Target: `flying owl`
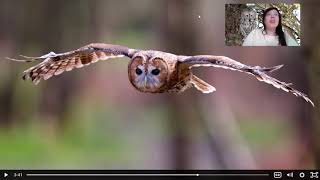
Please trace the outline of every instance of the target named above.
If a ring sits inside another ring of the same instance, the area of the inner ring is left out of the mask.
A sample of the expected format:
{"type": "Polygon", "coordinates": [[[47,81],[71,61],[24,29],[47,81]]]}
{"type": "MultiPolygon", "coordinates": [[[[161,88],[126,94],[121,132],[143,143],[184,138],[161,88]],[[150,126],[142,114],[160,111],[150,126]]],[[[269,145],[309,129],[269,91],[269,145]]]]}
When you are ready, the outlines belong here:
{"type": "Polygon", "coordinates": [[[285,91],[293,94],[296,96],[301,97],[314,106],[313,102],[303,93],[296,90],[290,86],[291,84],[285,83],[267,75],[266,73],[277,70],[284,65],[269,67],[251,66],[243,64],[234,60],[224,56],[202,55],[191,56],[179,55],[153,50],[144,50],[132,49],[124,46],[99,43],[94,43],[82,47],[76,50],[64,53],[57,54],[53,52],[47,54],[39,57],[33,57],[23,56],[25,60],[20,60],[7,58],[15,61],[30,62],[39,60],[43,61],[23,72],[23,79],[25,80],[30,78],[34,84],[38,84],[42,79],[46,80],[55,75],[58,75],[66,71],[69,71],[75,68],[79,68],[101,60],[125,56],[131,59],[128,65],[128,76],[131,83],[136,89],[142,92],[154,93],[175,92],[182,92],[191,87],[194,87],[203,93],[210,93],[216,90],[215,88],[193,74],[191,70],[193,67],[210,66],[243,72],[254,76],[260,81],[270,84],[285,91]]]}

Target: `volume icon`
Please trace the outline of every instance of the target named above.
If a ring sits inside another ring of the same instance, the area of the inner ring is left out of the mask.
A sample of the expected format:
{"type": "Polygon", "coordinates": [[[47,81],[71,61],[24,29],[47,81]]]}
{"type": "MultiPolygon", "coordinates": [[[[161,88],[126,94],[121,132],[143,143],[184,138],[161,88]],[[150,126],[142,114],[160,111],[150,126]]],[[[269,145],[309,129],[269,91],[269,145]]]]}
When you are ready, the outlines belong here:
{"type": "Polygon", "coordinates": [[[289,172],[291,173],[287,173],[287,177],[293,177],[293,172],[289,172]]]}

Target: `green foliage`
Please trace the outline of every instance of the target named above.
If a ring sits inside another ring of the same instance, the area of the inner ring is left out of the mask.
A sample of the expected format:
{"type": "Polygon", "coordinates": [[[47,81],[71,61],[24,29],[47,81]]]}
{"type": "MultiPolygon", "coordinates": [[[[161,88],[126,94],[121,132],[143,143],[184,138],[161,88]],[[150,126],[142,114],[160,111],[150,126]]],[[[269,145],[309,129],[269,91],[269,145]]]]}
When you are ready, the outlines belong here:
{"type": "Polygon", "coordinates": [[[260,149],[272,148],[273,147],[279,145],[287,140],[292,134],[290,127],[287,125],[286,121],[284,121],[280,119],[269,119],[252,117],[248,117],[246,118],[242,118],[239,122],[240,127],[243,137],[249,142],[250,146],[253,146],[260,149]]]}
{"type": "Polygon", "coordinates": [[[26,126],[16,127],[14,132],[8,133],[2,132],[0,135],[0,160],[1,162],[0,167],[7,169],[10,168],[38,168],[42,169],[49,168],[90,168],[101,167],[102,161],[105,167],[116,162],[120,162],[125,159],[124,153],[120,151],[124,149],[125,143],[118,141],[118,139],[111,136],[101,136],[101,131],[95,131],[85,135],[84,136],[82,131],[76,127],[71,131],[68,131],[59,137],[51,137],[46,130],[47,126],[36,125],[34,124],[28,127],[26,126]]]}

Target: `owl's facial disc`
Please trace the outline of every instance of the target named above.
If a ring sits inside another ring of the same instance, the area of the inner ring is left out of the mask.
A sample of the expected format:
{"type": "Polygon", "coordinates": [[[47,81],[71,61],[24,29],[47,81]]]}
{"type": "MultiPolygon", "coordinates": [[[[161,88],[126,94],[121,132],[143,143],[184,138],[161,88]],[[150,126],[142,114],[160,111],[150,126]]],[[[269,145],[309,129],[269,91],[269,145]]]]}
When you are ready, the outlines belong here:
{"type": "Polygon", "coordinates": [[[129,66],[129,70],[130,74],[129,75],[131,83],[139,90],[145,92],[157,92],[166,82],[167,75],[167,71],[165,62],[161,59],[151,59],[147,61],[142,61],[144,60],[140,57],[136,57],[129,66]]]}
{"type": "Polygon", "coordinates": [[[149,67],[145,67],[142,65],[138,65],[135,70],[136,76],[135,82],[136,84],[139,88],[143,88],[146,91],[153,89],[158,88],[160,85],[159,77],[156,77],[160,74],[161,70],[151,65],[147,66],[149,67]]]}

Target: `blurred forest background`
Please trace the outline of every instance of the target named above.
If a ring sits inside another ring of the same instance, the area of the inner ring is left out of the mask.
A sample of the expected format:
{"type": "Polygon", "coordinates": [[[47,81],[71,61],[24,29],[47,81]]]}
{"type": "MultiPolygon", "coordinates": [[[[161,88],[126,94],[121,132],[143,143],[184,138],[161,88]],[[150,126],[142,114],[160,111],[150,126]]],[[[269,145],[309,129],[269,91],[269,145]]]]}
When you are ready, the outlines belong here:
{"type": "Polygon", "coordinates": [[[225,4],[225,15],[226,19],[225,28],[225,42],[227,46],[241,46],[246,36],[241,34],[240,30],[241,18],[242,12],[248,9],[255,12],[257,17],[255,18],[257,26],[256,28],[263,28],[262,20],[263,16],[263,11],[268,8],[275,7],[281,12],[283,30],[287,32],[291,37],[295,39],[298,44],[300,44],[300,38],[301,34],[300,25],[301,24],[300,19],[300,14],[301,8],[299,3],[272,3],[268,4],[262,3],[250,3],[248,4],[225,4]]]}
{"type": "Polygon", "coordinates": [[[0,0],[0,139],[0,169],[7,169],[193,169],[299,169],[320,167],[320,103],[320,22],[313,17],[320,17],[320,1],[308,0],[301,2],[301,47],[225,47],[225,3],[245,3],[245,1],[179,0],[123,0],[119,1],[115,0],[31,0],[27,1],[11,0],[0,0]],[[253,77],[243,73],[213,68],[198,68],[193,72],[218,89],[212,94],[203,94],[193,88],[181,94],[143,94],[134,89],[128,81],[127,72],[128,59],[124,58],[101,62],[57,76],[36,86],[21,79],[22,72],[36,63],[22,63],[7,61],[5,57],[17,58],[19,54],[30,56],[39,56],[52,51],[58,53],[75,49],[92,42],[99,42],[124,45],[132,48],[160,50],[178,54],[194,55],[201,54],[224,55],[250,65],[271,66],[285,63],[283,68],[271,75],[281,80],[293,83],[295,88],[309,95],[315,103],[315,108],[300,98],[258,81],[253,77]]]}

